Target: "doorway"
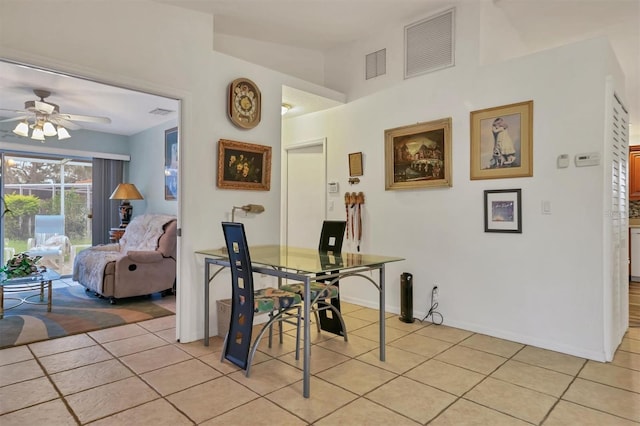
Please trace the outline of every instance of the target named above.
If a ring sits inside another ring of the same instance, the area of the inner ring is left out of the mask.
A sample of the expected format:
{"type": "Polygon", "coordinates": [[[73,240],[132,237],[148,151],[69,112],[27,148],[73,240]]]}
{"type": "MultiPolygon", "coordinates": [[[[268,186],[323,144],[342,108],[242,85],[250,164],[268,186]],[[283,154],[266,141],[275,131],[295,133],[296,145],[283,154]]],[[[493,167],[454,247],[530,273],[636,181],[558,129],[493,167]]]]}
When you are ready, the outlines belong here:
{"type": "Polygon", "coordinates": [[[292,145],[285,148],[286,162],[286,197],[285,244],[300,247],[316,248],[323,222],[326,218],[326,140],[325,138],[292,145]]]}

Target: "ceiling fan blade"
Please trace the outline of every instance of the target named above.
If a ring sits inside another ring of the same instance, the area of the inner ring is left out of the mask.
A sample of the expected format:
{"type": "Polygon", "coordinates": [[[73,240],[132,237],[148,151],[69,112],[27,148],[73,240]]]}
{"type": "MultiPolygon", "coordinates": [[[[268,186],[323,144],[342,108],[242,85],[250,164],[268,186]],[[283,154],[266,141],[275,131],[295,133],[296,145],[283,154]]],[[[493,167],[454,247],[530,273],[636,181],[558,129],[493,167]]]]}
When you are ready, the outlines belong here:
{"type": "Polygon", "coordinates": [[[23,115],[29,113],[29,111],[23,109],[23,110],[8,109],[0,108],[0,111],[4,111],[14,113],[21,114],[23,115]]]}
{"type": "Polygon", "coordinates": [[[50,122],[60,125],[70,130],[77,130],[82,128],[82,127],[72,122],[60,117],[61,116],[58,115],[54,116],[50,116],[49,119],[50,122]]]}
{"type": "Polygon", "coordinates": [[[111,124],[111,119],[107,117],[91,116],[72,114],[57,114],[57,116],[63,118],[61,119],[76,121],[80,121],[98,123],[111,124]]]}
{"type": "Polygon", "coordinates": [[[7,122],[23,120],[24,119],[29,118],[29,115],[23,115],[21,116],[15,117],[7,119],[1,120],[0,121],[1,122],[7,122]]]}

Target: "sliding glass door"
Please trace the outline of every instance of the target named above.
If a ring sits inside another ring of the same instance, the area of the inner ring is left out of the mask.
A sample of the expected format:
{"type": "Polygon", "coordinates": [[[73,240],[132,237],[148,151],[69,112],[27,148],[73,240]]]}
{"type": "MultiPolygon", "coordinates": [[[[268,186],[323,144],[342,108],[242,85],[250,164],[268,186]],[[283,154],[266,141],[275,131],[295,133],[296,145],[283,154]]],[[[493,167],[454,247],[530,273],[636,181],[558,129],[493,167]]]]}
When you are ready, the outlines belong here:
{"type": "Polygon", "coordinates": [[[91,235],[92,165],[91,159],[71,158],[63,157],[6,153],[2,154],[2,190],[4,203],[8,212],[2,217],[2,260],[3,264],[14,254],[24,252],[42,257],[40,264],[57,271],[62,275],[71,275],[74,257],[78,251],[90,246],[92,239],[91,235]]]}

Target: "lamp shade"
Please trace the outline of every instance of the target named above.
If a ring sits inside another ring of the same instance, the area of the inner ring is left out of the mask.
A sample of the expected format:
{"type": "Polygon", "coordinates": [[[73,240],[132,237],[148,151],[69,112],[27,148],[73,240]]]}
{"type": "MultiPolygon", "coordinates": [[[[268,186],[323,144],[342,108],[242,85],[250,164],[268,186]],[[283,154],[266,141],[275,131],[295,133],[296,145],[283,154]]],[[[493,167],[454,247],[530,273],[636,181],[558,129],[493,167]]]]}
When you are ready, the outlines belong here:
{"type": "Polygon", "coordinates": [[[62,127],[63,126],[58,126],[57,131],[59,140],[63,140],[71,137],[66,128],[62,127]]]}
{"type": "Polygon", "coordinates": [[[47,121],[47,122],[44,123],[43,128],[44,136],[55,136],[57,133],[55,128],[53,124],[47,121]]]}
{"type": "Polygon", "coordinates": [[[28,123],[25,119],[25,121],[21,121],[15,128],[13,132],[20,136],[27,137],[28,137],[28,133],[29,127],[28,128],[28,123]]]}
{"type": "Polygon", "coordinates": [[[122,183],[118,185],[109,198],[113,200],[140,200],[144,199],[143,197],[137,189],[134,184],[128,183],[122,183]]]}

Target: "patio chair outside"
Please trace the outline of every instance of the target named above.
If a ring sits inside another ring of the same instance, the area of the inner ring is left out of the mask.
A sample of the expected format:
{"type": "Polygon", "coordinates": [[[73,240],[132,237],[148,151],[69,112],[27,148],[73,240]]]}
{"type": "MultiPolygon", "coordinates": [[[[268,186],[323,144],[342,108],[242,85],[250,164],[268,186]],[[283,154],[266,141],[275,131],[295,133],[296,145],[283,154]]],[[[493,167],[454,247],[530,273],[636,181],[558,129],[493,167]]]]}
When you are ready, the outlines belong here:
{"type": "Polygon", "coordinates": [[[35,223],[34,238],[28,239],[28,248],[27,253],[31,256],[42,256],[42,260],[52,262],[55,270],[60,271],[63,267],[65,255],[70,252],[70,239],[65,235],[64,226],[64,215],[35,215],[35,223]]]}

